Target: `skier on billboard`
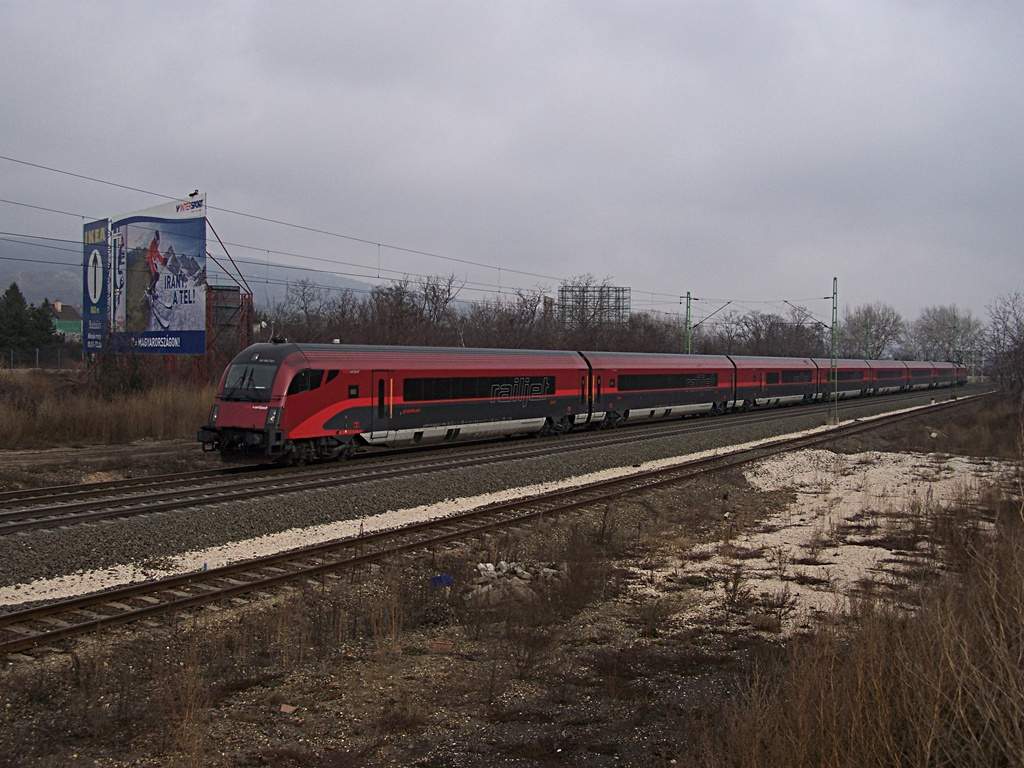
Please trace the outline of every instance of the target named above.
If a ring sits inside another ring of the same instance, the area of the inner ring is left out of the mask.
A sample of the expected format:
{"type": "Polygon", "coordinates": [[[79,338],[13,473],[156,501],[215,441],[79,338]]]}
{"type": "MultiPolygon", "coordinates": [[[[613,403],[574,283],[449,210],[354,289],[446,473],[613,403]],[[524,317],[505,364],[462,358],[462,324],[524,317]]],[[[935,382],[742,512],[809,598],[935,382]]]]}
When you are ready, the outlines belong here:
{"type": "Polygon", "coordinates": [[[159,251],[159,245],[160,233],[156,230],[147,250],[146,257],[146,261],[151,277],[151,283],[147,293],[154,295],[156,285],[158,280],[160,268],[165,262],[159,251]]]}

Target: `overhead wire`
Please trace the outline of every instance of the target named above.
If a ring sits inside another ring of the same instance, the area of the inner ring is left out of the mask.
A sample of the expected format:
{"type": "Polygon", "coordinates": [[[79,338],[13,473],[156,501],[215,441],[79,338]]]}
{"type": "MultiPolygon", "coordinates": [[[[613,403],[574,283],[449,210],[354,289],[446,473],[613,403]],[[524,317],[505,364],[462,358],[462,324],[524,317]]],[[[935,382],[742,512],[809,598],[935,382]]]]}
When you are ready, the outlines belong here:
{"type": "MultiPolygon", "coordinates": [[[[338,277],[369,280],[382,279],[381,273],[393,275],[392,279],[430,279],[437,276],[385,268],[380,265],[379,255],[382,248],[411,255],[422,256],[457,264],[498,271],[498,284],[464,280],[462,284],[463,289],[473,292],[515,295],[526,289],[501,285],[501,272],[564,283],[564,278],[475,261],[393,244],[222,207],[207,205],[209,210],[375,247],[379,256],[375,275],[373,266],[231,242],[223,244],[267,254],[268,258],[257,262],[238,258],[237,263],[270,268],[270,254],[284,257],[319,262],[361,270],[367,270],[367,274],[334,270],[323,270],[283,263],[274,264],[276,267],[338,277]]],[[[1,160],[86,181],[168,200],[178,200],[181,196],[174,196],[27,161],[0,154],[1,160]]],[[[642,291],[643,295],[652,297],[649,311],[672,315],[680,313],[652,309],[658,305],[671,306],[679,294],[642,291]],[[654,302],[654,296],[664,297],[666,301],[654,302]]],[[[14,200],[0,199],[2,203],[79,218],[85,220],[98,218],[14,200]]],[[[75,243],[76,247],[67,249],[77,253],[81,243],[62,239],[0,232],[1,236],[75,243]]],[[[708,301],[729,302],[750,311],[755,311],[746,304],[778,304],[778,302],[752,300],[704,299],[708,301]]],[[[338,286],[317,285],[328,290],[349,290],[338,286]]],[[[0,260],[27,261],[31,260],[0,256],[0,260]]],[[[277,285],[268,277],[265,282],[277,285]]],[[[636,303],[642,307],[645,301],[641,300],[636,303]]]]}
{"type": "MultiPolygon", "coordinates": [[[[471,266],[497,270],[503,270],[524,276],[557,281],[557,277],[508,268],[444,255],[369,239],[258,215],[237,211],[231,209],[207,205],[208,209],[299,230],[365,244],[414,255],[419,255],[471,266]]],[[[180,199],[179,197],[159,193],[63,170],[6,156],[0,154],[0,160],[11,162],[42,170],[130,191],[137,192],[168,200],[180,199]]]]}

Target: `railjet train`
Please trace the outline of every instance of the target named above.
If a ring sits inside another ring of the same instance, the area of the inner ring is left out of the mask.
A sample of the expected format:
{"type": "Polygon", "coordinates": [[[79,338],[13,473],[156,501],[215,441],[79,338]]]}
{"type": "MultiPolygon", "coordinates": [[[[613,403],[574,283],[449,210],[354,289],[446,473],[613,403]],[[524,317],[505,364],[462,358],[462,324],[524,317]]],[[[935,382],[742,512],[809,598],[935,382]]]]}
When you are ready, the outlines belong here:
{"type": "MultiPolygon", "coordinates": [[[[368,346],[329,344],[258,343],[239,353],[223,373],[208,424],[197,433],[204,450],[220,452],[225,461],[302,463],[346,457],[366,447],[388,448],[473,439],[566,432],[576,429],[614,426],[642,421],[827,400],[833,394],[829,359],[588,352],[368,346]]],[[[837,369],[837,397],[848,398],[966,384],[967,369],[952,363],[840,360],[837,369]]]]}

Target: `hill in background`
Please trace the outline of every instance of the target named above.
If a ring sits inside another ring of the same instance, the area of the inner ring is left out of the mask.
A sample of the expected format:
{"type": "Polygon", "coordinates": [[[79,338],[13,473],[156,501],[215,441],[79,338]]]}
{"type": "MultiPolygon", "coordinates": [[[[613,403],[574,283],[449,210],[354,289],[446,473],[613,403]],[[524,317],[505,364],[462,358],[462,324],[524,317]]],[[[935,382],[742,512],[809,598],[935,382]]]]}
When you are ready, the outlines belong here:
{"type": "MultiPolygon", "coordinates": [[[[58,301],[81,309],[83,294],[81,266],[63,266],[46,264],[27,259],[11,247],[21,244],[4,243],[0,251],[0,293],[12,283],[16,283],[28,303],[38,306],[45,300],[58,301]]],[[[341,289],[364,291],[372,289],[373,285],[331,275],[291,269],[284,267],[260,267],[259,278],[249,273],[245,276],[254,295],[256,307],[264,307],[284,300],[287,282],[296,283],[303,279],[309,279],[319,285],[341,289]]],[[[229,278],[215,272],[210,274],[209,280],[212,285],[232,284],[229,278]]]]}

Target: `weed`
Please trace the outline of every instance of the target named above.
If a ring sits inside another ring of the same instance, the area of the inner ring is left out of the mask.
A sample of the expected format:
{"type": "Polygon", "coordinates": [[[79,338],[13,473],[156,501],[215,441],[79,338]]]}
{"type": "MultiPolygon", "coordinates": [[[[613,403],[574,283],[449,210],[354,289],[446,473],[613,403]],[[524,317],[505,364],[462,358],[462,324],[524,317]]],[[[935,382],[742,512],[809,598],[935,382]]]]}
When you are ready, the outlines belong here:
{"type": "Polygon", "coordinates": [[[776,577],[780,580],[785,580],[792,559],[788,549],[782,544],[771,546],[767,553],[767,560],[774,568],[776,577]]]}
{"type": "Polygon", "coordinates": [[[752,598],[751,591],[748,585],[743,564],[738,562],[729,565],[721,571],[720,576],[723,589],[725,606],[728,610],[737,611],[742,611],[749,607],[752,598]]]}
{"type": "Polygon", "coordinates": [[[392,566],[387,566],[380,582],[370,598],[367,607],[367,613],[371,634],[376,648],[382,660],[393,658],[400,654],[402,633],[404,625],[404,612],[401,591],[401,584],[397,570],[392,566]]]}
{"type": "Polygon", "coordinates": [[[801,546],[806,550],[806,556],[798,560],[799,564],[810,565],[820,564],[822,551],[836,542],[837,533],[834,527],[827,527],[823,523],[816,526],[807,542],[801,546]]]}
{"type": "Polygon", "coordinates": [[[758,603],[761,608],[776,620],[780,624],[795,613],[797,605],[797,600],[788,583],[783,583],[781,586],[769,592],[762,592],[759,597],[758,603]]]}
{"type": "Polygon", "coordinates": [[[557,633],[550,625],[538,622],[532,612],[520,611],[509,613],[504,624],[502,643],[506,656],[517,679],[525,679],[531,676],[550,658],[557,646],[557,633]]]}
{"type": "Polygon", "coordinates": [[[654,597],[640,592],[634,604],[636,618],[640,626],[640,633],[642,637],[655,638],[659,636],[660,628],[670,617],[676,613],[677,606],[674,599],[667,597],[654,597]]]}

